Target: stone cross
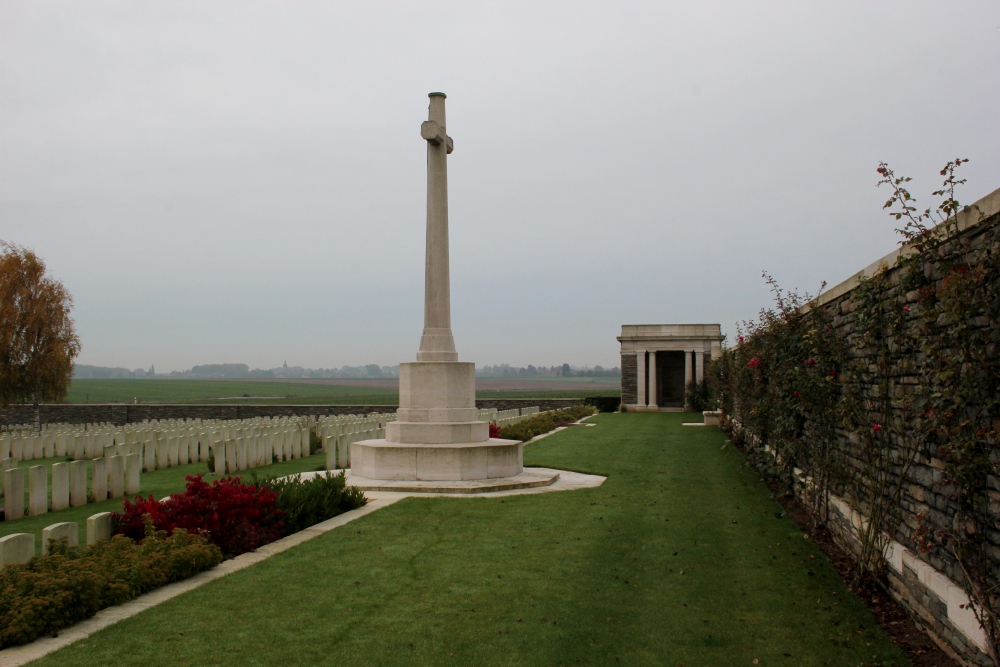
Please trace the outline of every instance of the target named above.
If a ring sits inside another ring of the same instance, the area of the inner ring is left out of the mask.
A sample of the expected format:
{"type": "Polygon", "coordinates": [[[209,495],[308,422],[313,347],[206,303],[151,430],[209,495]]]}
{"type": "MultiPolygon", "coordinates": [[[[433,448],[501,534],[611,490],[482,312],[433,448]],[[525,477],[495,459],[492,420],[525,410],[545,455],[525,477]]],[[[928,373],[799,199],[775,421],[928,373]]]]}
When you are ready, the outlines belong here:
{"type": "Polygon", "coordinates": [[[457,361],[458,357],[451,330],[447,174],[447,155],[453,151],[453,141],[446,133],[445,106],[446,94],[438,92],[429,93],[429,119],[421,124],[421,136],[427,143],[427,202],[424,329],[416,361],[457,361]]]}

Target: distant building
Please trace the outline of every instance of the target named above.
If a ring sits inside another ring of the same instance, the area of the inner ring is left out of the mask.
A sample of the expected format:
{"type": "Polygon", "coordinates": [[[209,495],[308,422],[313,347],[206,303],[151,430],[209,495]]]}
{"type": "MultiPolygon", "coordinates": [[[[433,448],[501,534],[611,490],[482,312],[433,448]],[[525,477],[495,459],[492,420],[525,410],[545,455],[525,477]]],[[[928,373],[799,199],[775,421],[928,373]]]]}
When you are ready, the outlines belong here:
{"type": "Polygon", "coordinates": [[[703,379],[706,361],[720,355],[722,336],[720,324],[658,324],[654,325],[623,325],[621,335],[617,338],[621,346],[621,402],[631,411],[682,411],[686,405],[685,393],[687,384],[703,379]]]}

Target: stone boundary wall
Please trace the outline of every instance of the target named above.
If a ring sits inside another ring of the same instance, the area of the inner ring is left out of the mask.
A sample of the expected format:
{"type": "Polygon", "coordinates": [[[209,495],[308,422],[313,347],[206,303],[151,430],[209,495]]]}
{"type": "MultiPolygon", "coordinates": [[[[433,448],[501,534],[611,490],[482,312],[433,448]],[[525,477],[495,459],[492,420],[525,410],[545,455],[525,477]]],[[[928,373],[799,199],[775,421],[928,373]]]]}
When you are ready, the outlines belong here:
{"type": "MultiPolygon", "coordinates": [[[[984,633],[969,605],[969,597],[959,585],[922,560],[919,552],[908,549],[897,541],[889,539],[886,556],[887,564],[886,572],[890,592],[937,641],[947,653],[961,662],[968,662],[971,656],[971,664],[990,664],[981,649],[986,642],[984,633]]],[[[860,554],[861,542],[856,538],[858,528],[863,518],[842,498],[832,495],[828,525],[842,546],[856,554],[860,554]]]]}
{"type": "MultiPolygon", "coordinates": [[[[906,480],[901,501],[901,524],[895,535],[888,536],[890,547],[886,555],[890,591],[945,650],[968,664],[992,665],[986,653],[985,635],[969,609],[962,607],[970,601],[959,582],[965,581],[961,569],[947,550],[938,545],[923,554],[913,538],[920,523],[916,515],[923,514],[925,526],[932,532],[939,526],[951,527],[955,504],[944,476],[945,463],[937,457],[938,443],[922,442],[906,480]]],[[[824,308],[832,317],[832,326],[845,340],[854,341],[864,332],[854,331],[855,316],[852,294],[862,277],[871,277],[884,267],[890,268],[887,298],[893,298],[895,264],[900,255],[914,253],[912,248],[903,246],[824,293],[803,308],[824,308]]],[[[978,211],[960,213],[957,219],[959,233],[970,242],[970,254],[980,252],[988,246],[1000,251],[1000,193],[999,189],[977,202],[978,211]]],[[[865,520],[862,512],[834,495],[828,526],[841,544],[854,551],[858,544],[856,527],[865,520]]],[[[838,446],[849,468],[860,469],[860,441],[856,434],[841,430],[838,434],[838,446]]],[[[991,511],[995,511],[998,530],[989,536],[992,543],[991,557],[1000,564],[1000,485],[993,479],[991,511]]],[[[798,489],[805,497],[809,492],[808,477],[812,471],[800,471],[798,489]]],[[[918,384],[919,376],[906,377],[898,366],[893,376],[896,382],[918,384]]],[[[853,356],[863,358],[862,350],[852,346],[853,356]]],[[[756,441],[754,434],[743,431],[750,441],[756,441]]],[[[907,295],[907,301],[915,302],[917,296],[907,295]]],[[[808,438],[809,423],[804,427],[808,438]]]]}
{"type": "MultiPolygon", "coordinates": [[[[229,420],[262,417],[343,415],[348,414],[366,414],[374,412],[394,412],[398,406],[392,405],[257,405],[235,404],[203,405],[173,404],[44,404],[39,406],[40,423],[66,423],[70,424],[111,423],[119,426],[151,420],[174,419],[212,419],[229,420]]],[[[584,399],[562,398],[542,399],[482,399],[476,401],[477,407],[501,410],[537,406],[542,410],[557,409],[579,404],[584,399]]],[[[29,405],[14,405],[0,408],[0,425],[33,424],[35,419],[35,408],[29,405]]]]}

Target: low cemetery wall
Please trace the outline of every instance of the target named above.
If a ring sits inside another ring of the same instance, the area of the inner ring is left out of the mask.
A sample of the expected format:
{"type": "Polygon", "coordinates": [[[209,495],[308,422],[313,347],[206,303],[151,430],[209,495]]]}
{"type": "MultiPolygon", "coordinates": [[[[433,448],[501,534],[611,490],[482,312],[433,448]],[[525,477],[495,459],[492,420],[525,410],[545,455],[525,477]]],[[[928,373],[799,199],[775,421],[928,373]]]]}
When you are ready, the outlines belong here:
{"type": "MultiPolygon", "coordinates": [[[[39,421],[43,424],[55,423],[70,424],[106,423],[119,426],[156,420],[235,420],[263,417],[322,416],[394,412],[398,406],[390,405],[261,405],[230,404],[218,405],[157,404],[43,404],[38,406],[39,421]]],[[[503,410],[537,406],[544,410],[560,409],[581,403],[583,399],[561,398],[541,398],[537,399],[481,399],[476,401],[477,407],[503,410]]],[[[0,409],[0,425],[5,426],[34,424],[36,417],[35,407],[30,405],[11,405],[0,409]]]]}
{"type": "MultiPolygon", "coordinates": [[[[877,427],[890,429],[885,489],[902,484],[898,502],[893,509],[892,534],[882,533],[886,571],[890,592],[946,651],[970,664],[992,664],[988,637],[973,611],[969,580],[945,536],[954,535],[957,511],[956,488],[947,473],[947,440],[912,436],[912,416],[903,414],[903,404],[927,390],[939,390],[936,386],[922,387],[924,355],[918,351],[915,364],[902,358],[899,341],[891,341],[892,356],[886,376],[890,378],[891,414],[877,427]],[[903,463],[916,451],[908,469],[903,463]]],[[[863,341],[869,332],[858,329],[859,282],[889,268],[878,301],[895,306],[905,302],[903,330],[919,332],[918,293],[901,294],[897,257],[910,251],[905,247],[876,262],[802,308],[823,308],[833,330],[848,344],[848,357],[868,369],[842,381],[860,385],[860,393],[870,404],[884,388],[877,381],[877,361],[863,341]]],[[[866,466],[866,435],[839,426],[835,431],[833,446],[843,470],[817,470],[810,461],[795,459],[797,490],[803,498],[816,498],[813,480],[828,479],[831,491],[827,525],[849,551],[859,552],[861,534],[867,527],[867,499],[859,476],[866,466]],[[854,507],[846,498],[861,498],[854,507]]],[[[984,256],[1000,256],[1000,189],[977,203],[978,211],[959,213],[958,226],[964,261],[973,266],[984,256]]],[[[992,518],[986,522],[982,556],[993,563],[987,567],[994,573],[1000,571],[1000,484],[994,475],[987,475],[985,497],[980,501],[992,518]]],[[[741,422],[738,398],[734,414],[729,416],[737,434],[751,445],[779,454],[768,446],[767,434],[752,432],[741,422]]],[[[937,289],[944,283],[948,271],[928,260],[922,269],[937,289]]],[[[807,414],[799,428],[805,446],[820,428],[807,414]]],[[[994,461],[993,470],[1000,455],[995,443],[988,457],[994,461]]],[[[1000,422],[994,413],[993,431],[1000,431],[1000,422]]],[[[907,334],[920,341],[921,335],[907,334]]]]}

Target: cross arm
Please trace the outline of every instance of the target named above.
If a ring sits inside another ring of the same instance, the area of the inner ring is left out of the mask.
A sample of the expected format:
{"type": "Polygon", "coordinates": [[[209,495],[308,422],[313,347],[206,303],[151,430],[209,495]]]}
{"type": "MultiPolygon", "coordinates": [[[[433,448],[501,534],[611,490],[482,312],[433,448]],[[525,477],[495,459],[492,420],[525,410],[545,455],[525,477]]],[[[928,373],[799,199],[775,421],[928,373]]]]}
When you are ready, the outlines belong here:
{"type": "Polygon", "coordinates": [[[421,124],[421,134],[422,138],[434,145],[444,144],[449,155],[453,150],[453,140],[446,134],[444,129],[431,119],[421,124]]]}

